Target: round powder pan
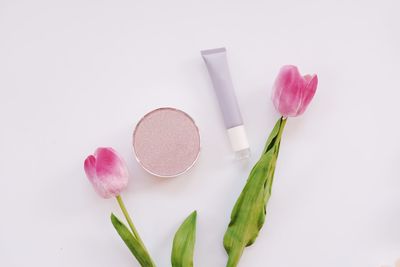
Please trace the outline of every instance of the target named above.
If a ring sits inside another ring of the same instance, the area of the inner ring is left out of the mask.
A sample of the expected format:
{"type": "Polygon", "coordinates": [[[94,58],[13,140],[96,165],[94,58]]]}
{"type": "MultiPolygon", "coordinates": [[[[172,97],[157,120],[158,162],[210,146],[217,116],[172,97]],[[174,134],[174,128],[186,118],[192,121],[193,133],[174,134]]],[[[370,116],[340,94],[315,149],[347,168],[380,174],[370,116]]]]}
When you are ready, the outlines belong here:
{"type": "Polygon", "coordinates": [[[198,128],[193,120],[187,113],[175,108],[166,107],[153,110],[145,115],[138,123],[135,128],[133,135],[133,145],[136,158],[140,165],[149,173],[159,177],[175,177],[184,173],[190,169],[195,163],[199,155],[200,149],[200,136],[198,128]]]}

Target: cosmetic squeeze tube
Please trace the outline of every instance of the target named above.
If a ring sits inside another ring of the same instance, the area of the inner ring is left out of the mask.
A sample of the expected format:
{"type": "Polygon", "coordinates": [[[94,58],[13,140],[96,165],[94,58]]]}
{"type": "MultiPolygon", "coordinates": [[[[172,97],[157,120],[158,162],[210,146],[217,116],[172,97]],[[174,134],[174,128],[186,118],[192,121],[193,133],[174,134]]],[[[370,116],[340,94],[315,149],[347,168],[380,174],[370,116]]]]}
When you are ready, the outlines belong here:
{"type": "Polygon", "coordinates": [[[250,157],[250,150],[248,141],[242,118],[233,85],[227,61],[226,50],[225,48],[215,48],[217,49],[203,50],[201,53],[207,67],[219,104],[232,149],[236,153],[236,158],[241,159],[250,157]]]}

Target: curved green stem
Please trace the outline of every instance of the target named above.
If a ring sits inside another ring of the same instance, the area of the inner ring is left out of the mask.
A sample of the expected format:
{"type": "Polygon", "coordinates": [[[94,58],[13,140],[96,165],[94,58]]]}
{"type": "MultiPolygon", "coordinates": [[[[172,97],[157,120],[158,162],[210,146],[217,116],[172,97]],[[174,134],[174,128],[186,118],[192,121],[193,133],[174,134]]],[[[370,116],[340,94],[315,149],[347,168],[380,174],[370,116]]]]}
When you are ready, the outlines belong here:
{"type": "Polygon", "coordinates": [[[120,195],[119,195],[117,196],[116,197],[117,201],[124,215],[133,234],[137,240],[142,246],[144,248],[147,250],[141,238],[140,237],[138,232],[135,227],[122,199],[120,195]]]}

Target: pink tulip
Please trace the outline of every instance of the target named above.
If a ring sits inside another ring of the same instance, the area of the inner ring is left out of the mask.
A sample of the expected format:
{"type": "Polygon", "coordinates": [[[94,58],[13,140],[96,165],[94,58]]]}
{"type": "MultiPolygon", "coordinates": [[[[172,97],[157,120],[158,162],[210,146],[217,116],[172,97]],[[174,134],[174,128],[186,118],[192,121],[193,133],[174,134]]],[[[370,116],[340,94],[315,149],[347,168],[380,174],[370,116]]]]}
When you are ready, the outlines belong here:
{"type": "Polygon", "coordinates": [[[97,193],[104,198],[107,198],[119,196],[122,191],[127,187],[129,174],[126,166],[124,161],[120,158],[115,150],[111,148],[98,148],[93,155],[89,155],[86,159],[84,163],[84,168],[87,176],[94,188],[97,193]]]}
{"type": "Polygon", "coordinates": [[[275,107],[280,114],[285,117],[294,117],[303,114],[313,97],[316,91],[318,82],[317,74],[301,76],[297,67],[292,65],[286,65],[281,68],[274,85],[272,99],[275,107]]]}

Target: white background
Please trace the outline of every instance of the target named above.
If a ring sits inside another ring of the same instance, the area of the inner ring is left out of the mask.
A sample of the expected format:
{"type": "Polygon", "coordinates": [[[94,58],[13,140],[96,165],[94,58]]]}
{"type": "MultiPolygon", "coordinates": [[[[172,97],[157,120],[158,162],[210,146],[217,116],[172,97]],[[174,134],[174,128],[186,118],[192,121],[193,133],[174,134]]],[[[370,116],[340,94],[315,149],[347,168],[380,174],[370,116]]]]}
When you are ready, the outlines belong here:
{"type": "Polygon", "coordinates": [[[304,115],[289,120],[285,130],[266,222],[256,243],[245,251],[239,266],[306,267],[377,267],[383,264],[393,264],[400,255],[400,132],[399,119],[400,5],[397,0],[371,1],[200,1],[43,1],[0,0],[0,267],[23,266],[138,266],[108,220],[111,211],[121,215],[115,200],[103,200],[95,194],[83,171],[83,160],[99,146],[113,146],[126,160],[132,176],[128,190],[122,194],[134,221],[159,267],[168,266],[173,235],[184,218],[195,208],[198,212],[198,229],[194,265],[202,267],[225,266],[226,257],[222,242],[231,209],[243,186],[251,167],[256,161],[266,138],[279,116],[270,101],[271,85],[281,65],[296,64],[303,73],[317,73],[320,81],[316,96],[304,115]],[[196,121],[201,131],[202,151],[196,166],[187,174],[175,179],[155,178],[143,171],[134,159],[131,141],[133,126],[148,111],[161,106],[177,107],[189,113],[196,121]],[[234,162],[210,81],[199,50],[226,46],[232,75],[254,155],[248,164],[234,162]]]}

